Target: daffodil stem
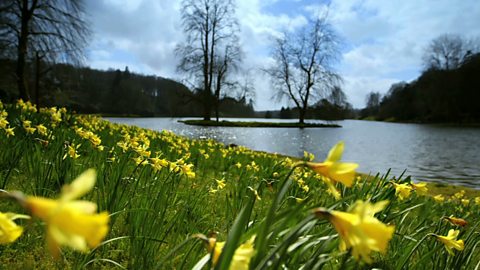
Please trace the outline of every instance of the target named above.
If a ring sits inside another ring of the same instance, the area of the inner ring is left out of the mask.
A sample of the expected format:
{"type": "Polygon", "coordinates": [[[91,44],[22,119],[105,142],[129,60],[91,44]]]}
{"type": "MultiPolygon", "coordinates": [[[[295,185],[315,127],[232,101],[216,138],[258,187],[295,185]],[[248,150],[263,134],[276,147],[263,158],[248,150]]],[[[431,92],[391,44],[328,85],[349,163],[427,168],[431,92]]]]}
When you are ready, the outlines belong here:
{"type": "Polygon", "coordinates": [[[430,236],[432,236],[435,234],[430,233],[421,238],[417,243],[412,249],[409,253],[397,267],[396,270],[402,270],[405,264],[416,250],[425,239],[430,236]]]}
{"type": "Polygon", "coordinates": [[[259,264],[261,260],[264,255],[267,244],[268,229],[273,221],[274,219],[275,212],[280,204],[287,191],[289,187],[291,182],[288,180],[296,168],[304,164],[301,163],[296,163],[292,168],[288,174],[282,181],[280,184],[279,192],[277,194],[272,204],[271,205],[263,224],[260,229],[256,240],[255,245],[257,249],[257,254],[255,257],[254,265],[259,264]]]}

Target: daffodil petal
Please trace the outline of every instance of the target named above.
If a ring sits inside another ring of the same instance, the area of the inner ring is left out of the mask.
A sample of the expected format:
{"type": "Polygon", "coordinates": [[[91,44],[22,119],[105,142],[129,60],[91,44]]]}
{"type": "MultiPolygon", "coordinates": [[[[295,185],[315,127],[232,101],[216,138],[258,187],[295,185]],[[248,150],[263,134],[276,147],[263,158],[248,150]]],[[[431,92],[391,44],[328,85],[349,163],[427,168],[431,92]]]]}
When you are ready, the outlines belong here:
{"type": "Polygon", "coordinates": [[[344,149],[344,143],[343,141],[339,141],[329,152],[327,158],[325,161],[328,162],[336,162],[340,160],[342,156],[344,149]]]}
{"type": "Polygon", "coordinates": [[[76,178],[73,182],[63,187],[62,191],[61,200],[70,200],[78,198],[84,195],[92,189],[95,184],[96,180],[96,173],[94,169],[89,169],[76,178]]]}

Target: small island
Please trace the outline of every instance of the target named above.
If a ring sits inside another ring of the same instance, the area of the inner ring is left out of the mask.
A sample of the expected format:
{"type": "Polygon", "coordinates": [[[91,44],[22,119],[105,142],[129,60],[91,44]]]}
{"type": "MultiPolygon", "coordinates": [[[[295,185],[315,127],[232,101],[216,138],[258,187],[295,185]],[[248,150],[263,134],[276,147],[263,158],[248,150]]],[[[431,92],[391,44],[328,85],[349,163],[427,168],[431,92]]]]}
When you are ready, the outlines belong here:
{"type": "Polygon", "coordinates": [[[309,123],[287,122],[267,122],[245,121],[230,121],[222,120],[224,121],[204,120],[179,120],[179,122],[189,125],[203,126],[207,126],[212,127],[212,126],[223,127],[251,127],[274,128],[339,128],[342,126],[335,124],[309,123]]]}

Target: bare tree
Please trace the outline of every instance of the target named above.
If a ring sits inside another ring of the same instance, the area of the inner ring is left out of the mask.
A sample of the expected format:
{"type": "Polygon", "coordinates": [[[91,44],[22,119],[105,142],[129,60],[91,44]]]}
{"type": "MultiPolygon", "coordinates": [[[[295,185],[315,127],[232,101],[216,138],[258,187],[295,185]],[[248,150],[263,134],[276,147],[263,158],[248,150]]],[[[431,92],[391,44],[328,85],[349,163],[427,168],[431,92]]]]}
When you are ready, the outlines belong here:
{"type": "Polygon", "coordinates": [[[233,72],[237,70],[240,59],[241,51],[238,45],[237,39],[232,39],[235,41],[223,48],[224,50],[223,55],[218,55],[214,62],[214,90],[214,106],[215,116],[217,123],[219,120],[219,108],[220,102],[222,98],[221,94],[227,89],[234,89],[236,86],[236,82],[229,80],[228,75],[233,72]]]}
{"type": "Polygon", "coordinates": [[[328,101],[332,103],[334,105],[341,107],[346,106],[348,102],[347,101],[347,97],[345,93],[343,91],[340,86],[334,86],[332,89],[332,90],[328,97],[328,101]]]}
{"type": "Polygon", "coordinates": [[[334,72],[332,65],[338,58],[339,54],[338,47],[338,38],[328,21],[326,15],[312,21],[297,34],[293,36],[286,32],[283,37],[276,40],[272,54],[274,63],[267,71],[275,88],[278,100],[280,100],[285,97],[294,102],[299,112],[299,123],[303,124],[305,119],[306,113],[310,104],[319,99],[326,96],[341,80],[340,76],[334,72]]]}
{"type": "Polygon", "coordinates": [[[27,85],[26,70],[27,61],[36,58],[37,63],[41,60],[47,62],[55,62],[60,61],[77,63],[82,60],[83,54],[83,50],[87,43],[90,32],[84,17],[83,0],[10,0],[2,3],[0,7],[1,17],[0,33],[2,34],[1,43],[4,50],[3,52],[11,57],[17,60],[16,73],[18,89],[21,98],[28,100],[30,97],[27,85]]]}
{"type": "Polygon", "coordinates": [[[366,108],[376,110],[380,105],[381,99],[381,95],[379,92],[375,92],[371,91],[373,92],[368,93],[366,97],[366,108]]]}
{"type": "Polygon", "coordinates": [[[214,105],[218,116],[218,104],[228,73],[234,70],[234,67],[240,58],[237,34],[238,30],[238,26],[235,17],[235,6],[232,0],[184,0],[182,3],[182,18],[186,39],[185,43],[179,45],[176,49],[176,53],[181,59],[178,69],[195,78],[199,85],[198,89],[202,92],[202,101],[204,109],[203,116],[205,120],[210,120],[212,107],[214,105]]]}
{"type": "Polygon", "coordinates": [[[255,70],[251,68],[247,69],[245,69],[241,71],[238,77],[237,86],[237,94],[236,96],[237,100],[240,100],[248,104],[253,106],[255,102],[256,98],[255,86],[253,73],[255,70]]]}
{"type": "Polygon", "coordinates": [[[426,69],[438,69],[449,70],[458,68],[468,57],[474,53],[474,47],[471,42],[459,35],[451,34],[444,34],[432,40],[425,51],[423,58],[424,64],[426,69]]]}

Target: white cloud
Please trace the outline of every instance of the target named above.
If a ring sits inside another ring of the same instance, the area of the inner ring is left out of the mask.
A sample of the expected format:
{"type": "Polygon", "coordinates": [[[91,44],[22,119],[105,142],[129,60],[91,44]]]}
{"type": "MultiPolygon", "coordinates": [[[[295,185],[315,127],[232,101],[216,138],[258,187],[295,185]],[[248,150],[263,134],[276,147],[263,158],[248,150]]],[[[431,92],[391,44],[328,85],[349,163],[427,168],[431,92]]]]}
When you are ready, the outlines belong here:
{"type": "MultiPolygon", "coordinates": [[[[345,78],[344,89],[355,107],[363,107],[366,93],[373,91],[386,92],[392,83],[404,80],[412,80],[420,74],[422,53],[430,40],[443,33],[456,33],[468,36],[480,36],[478,21],[480,17],[480,7],[476,0],[405,0],[400,2],[369,0],[331,0],[329,14],[332,23],[344,39],[346,45],[343,54],[343,60],[337,69],[345,78]]],[[[94,67],[105,68],[111,64],[113,68],[123,69],[127,64],[132,71],[147,73],[168,77],[180,77],[175,73],[177,61],[174,54],[174,48],[183,38],[180,14],[181,1],[151,0],[87,0],[87,8],[90,14],[95,34],[90,50],[90,64],[94,67]]],[[[318,5],[318,1],[276,0],[237,0],[237,13],[241,29],[240,38],[245,55],[243,61],[245,67],[265,67],[268,61],[272,39],[280,34],[283,29],[293,31],[307,23],[307,17],[321,10],[325,10],[325,5],[318,5]],[[298,13],[281,8],[284,3],[293,3],[300,8],[298,13]]],[[[255,77],[257,92],[257,109],[278,109],[282,105],[270,100],[272,94],[268,80],[262,72],[255,72],[255,77]]]]}

